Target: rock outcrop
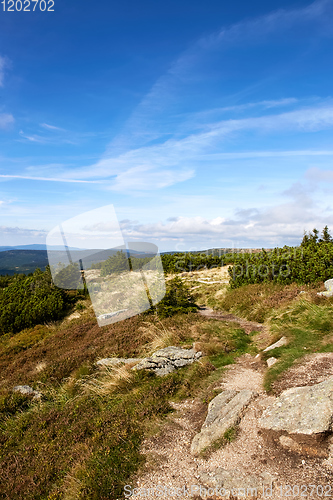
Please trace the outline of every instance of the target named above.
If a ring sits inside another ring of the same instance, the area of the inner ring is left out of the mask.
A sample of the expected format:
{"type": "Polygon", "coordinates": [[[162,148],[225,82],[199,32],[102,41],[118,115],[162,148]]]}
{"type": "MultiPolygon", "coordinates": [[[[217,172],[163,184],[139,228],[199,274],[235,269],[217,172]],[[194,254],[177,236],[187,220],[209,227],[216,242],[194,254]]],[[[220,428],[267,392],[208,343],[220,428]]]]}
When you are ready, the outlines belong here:
{"type": "Polygon", "coordinates": [[[247,389],[240,390],[242,391],[230,390],[224,391],[214,398],[210,403],[208,407],[208,414],[200,432],[194,438],[191,447],[191,452],[194,456],[198,454],[224,435],[225,432],[230,428],[238,424],[242,413],[251,400],[256,394],[255,392],[247,389]]]}
{"type": "Polygon", "coordinates": [[[168,347],[156,351],[151,357],[143,358],[104,358],[97,361],[96,365],[100,367],[111,367],[118,366],[122,364],[135,364],[132,369],[136,370],[140,370],[144,369],[153,371],[156,375],[161,376],[166,375],[172,372],[176,369],[193,363],[202,357],[203,353],[194,349],[184,349],[173,346],[168,347]]]}
{"type": "Polygon", "coordinates": [[[137,365],[132,368],[134,370],[139,370],[144,369],[153,371],[156,375],[161,376],[168,374],[178,368],[191,364],[199,359],[203,355],[200,351],[198,352],[194,349],[183,349],[178,347],[170,346],[157,351],[150,357],[141,360],[137,365]]]}

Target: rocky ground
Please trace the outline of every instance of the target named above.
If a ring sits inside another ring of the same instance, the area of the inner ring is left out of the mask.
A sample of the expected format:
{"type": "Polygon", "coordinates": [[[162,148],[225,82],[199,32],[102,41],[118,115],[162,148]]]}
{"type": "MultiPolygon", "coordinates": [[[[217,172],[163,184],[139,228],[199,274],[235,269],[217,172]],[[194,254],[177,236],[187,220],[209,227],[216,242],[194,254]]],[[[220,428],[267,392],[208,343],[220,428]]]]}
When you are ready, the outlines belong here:
{"type": "MultiPolygon", "coordinates": [[[[207,415],[207,405],[197,398],[173,404],[175,411],[164,423],[157,424],[152,434],[145,440],[141,450],[147,457],[146,465],[130,486],[133,497],[188,498],[205,499],[258,497],[276,500],[286,497],[320,498],[333,496],[333,447],[330,440],[330,433],[323,433],[305,446],[298,445],[286,432],[265,431],[259,423],[265,409],[270,409],[279,396],[284,391],[293,387],[313,386],[333,376],[333,353],[319,353],[304,357],[287,371],[274,385],[274,396],[266,394],[263,387],[263,380],[267,365],[258,356],[244,355],[233,365],[228,366],[223,375],[214,388],[222,395],[223,391],[251,391],[250,402],[246,404],[240,414],[239,424],[235,426],[236,434],[230,442],[225,441],[218,447],[212,447],[202,454],[193,454],[195,439],[204,428],[207,415]]],[[[256,345],[262,350],[269,345],[269,333],[263,325],[242,319],[230,314],[214,311],[202,303],[200,313],[208,317],[237,323],[247,334],[256,329],[256,345]]],[[[206,286],[228,282],[227,266],[224,268],[183,274],[181,278],[196,290],[202,283],[206,286]]],[[[224,293],[223,289],[216,293],[224,293]]]]}
{"type": "MultiPolygon", "coordinates": [[[[266,395],[262,386],[263,374],[266,367],[257,359],[247,354],[238,359],[236,364],[229,366],[219,384],[221,390],[230,389],[240,390],[251,389],[257,393],[257,397],[248,405],[239,425],[237,436],[233,441],[210,453],[204,458],[191,455],[191,443],[194,436],[199,432],[207,414],[206,406],[198,400],[189,400],[173,405],[176,410],[164,425],[160,427],[154,435],[146,439],[142,448],[148,459],[145,469],[137,478],[131,488],[138,488],[138,495],[146,489],[161,486],[171,488],[187,488],[190,496],[191,486],[195,485],[202,488],[201,492],[193,489],[193,498],[223,498],[223,496],[208,495],[208,487],[214,488],[222,469],[228,473],[228,484],[239,490],[230,496],[244,498],[242,487],[246,487],[248,479],[252,477],[253,481],[265,486],[265,478],[271,478],[273,486],[272,491],[266,489],[266,494],[262,496],[262,486],[258,488],[257,497],[267,496],[275,500],[284,496],[314,498],[333,496],[331,489],[333,468],[331,460],[324,457],[308,456],[284,449],[272,441],[267,441],[258,423],[264,409],[271,405],[275,397],[266,395]]],[[[303,364],[292,368],[292,378],[287,372],[284,379],[286,388],[301,383],[304,373],[313,380],[321,379],[321,363],[314,363],[316,355],[312,355],[305,363],[308,367],[305,373],[303,364]]],[[[323,355],[319,353],[317,361],[322,361],[323,355]]],[[[187,492],[183,489],[183,496],[187,497],[187,492]]],[[[332,362],[332,354],[328,355],[332,362]]]]}

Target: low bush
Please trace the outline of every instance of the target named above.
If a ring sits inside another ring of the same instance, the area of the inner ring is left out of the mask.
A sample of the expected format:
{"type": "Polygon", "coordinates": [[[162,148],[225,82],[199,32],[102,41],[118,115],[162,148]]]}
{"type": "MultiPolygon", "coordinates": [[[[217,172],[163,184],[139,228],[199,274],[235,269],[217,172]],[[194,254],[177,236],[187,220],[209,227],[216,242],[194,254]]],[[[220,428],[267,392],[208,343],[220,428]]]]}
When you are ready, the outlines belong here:
{"type": "Polygon", "coordinates": [[[69,297],[64,290],[59,289],[53,285],[50,270],[48,267],[44,273],[38,269],[34,272],[32,276],[16,275],[10,283],[4,288],[0,289],[0,334],[8,333],[15,333],[32,326],[50,321],[56,320],[63,316],[66,309],[70,302],[69,297]]]}
{"type": "Polygon", "coordinates": [[[195,303],[194,297],[190,292],[188,288],[179,277],[177,277],[169,281],[167,285],[167,289],[166,293],[164,297],[156,306],[153,310],[156,310],[158,317],[163,318],[170,317],[174,315],[179,313],[183,313],[187,314],[191,312],[196,312],[198,307],[195,303]]]}
{"type": "Polygon", "coordinates": [[[276,248],[271,251],[262,250],[260,254],[236,254],[233,267],[228,270],[230,277],[230,284],[231,288],[237,288],[244,285],[251,284],[266,283],[271,282],[284,285],[294,283],[302,284],[315,283],[326,280],[333,277],[333,242],[326,225],[323,231],[321,240],[318,237],[318,230],[314,229],[310,235],[305,234],[302,242],[299,247],[290,247],[276,248]]]}

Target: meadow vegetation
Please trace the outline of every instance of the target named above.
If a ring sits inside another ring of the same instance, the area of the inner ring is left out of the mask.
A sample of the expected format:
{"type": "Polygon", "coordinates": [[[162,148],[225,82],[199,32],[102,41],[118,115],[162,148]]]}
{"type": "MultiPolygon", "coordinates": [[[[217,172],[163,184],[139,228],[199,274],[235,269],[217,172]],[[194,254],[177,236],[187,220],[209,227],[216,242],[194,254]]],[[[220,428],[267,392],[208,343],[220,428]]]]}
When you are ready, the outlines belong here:
{"type": "MultiPolygon", "coordinates": [[[[166,296],[160,304],[151,310],[126,320],[99,328],[88,296],[58,289],[52,285],[47,270],[27,277],[0,277],[1,298],[10,296],[16,312],[20,317],[20,309],[15,300],[29,303],[26,310],[45,303],[45,310],[50,316],[37,316],[32,324],[17,323],[11,328],[0,326],[0,499],[35,500],[107,500],[121,498],[124,487],[144,464],[145,458],[140,451],[141,442],[157,422],[162,422],[173,410],[170,402],[187,398],[198,398],[206,405],[216,394],[214,390],[226,366],[245,353],[255,354],[284,335],[289,344],[260,355],[264,361],[274,355],[279,361],[266,372],[265,388],[273,392],[274,384],[295,361],[310,353],[333,351],[333,299],[317,295],[323,288],[323,275],[314,275],[313,281],[280,282],[273,279],[234,286],[232,271],[229,284],[191,281],[191,273],[168,276],[166,296]],[[130,364],[112,369],[98,369],[95,364],[97,359],[114,356],[125,357],[143,357],[169,345],[202,350],[205,356],[200,361],[163,377],[144,371],[133,371],[130,364]],[[248,336],[238,321],[208,318],[198,314],[196,305],[204,303],[214,309],[263,324],[265,333],[254,331],[248,336]],[[26,383],[43,393],[41,401],[13,392],[13,386],[26,383]],[[54,298],[55,305],[48,313],[47,302],[42,296],[54,298]],[[74,311],[81,317],[69,319],[74,311]]],[[[318,231],[303,238],[302,249],[311,249],[318,262],[316,269],[330,269],[330,262],[323,256],[325,248],[331,253],[332,241],[319,241],[318,231]]],[[[235,438],[236,430],[231,428],[222,438],[220,446],[235,438]]],[[[266,261],[267,254],[256,255],[256,265],[266,261]]]]}

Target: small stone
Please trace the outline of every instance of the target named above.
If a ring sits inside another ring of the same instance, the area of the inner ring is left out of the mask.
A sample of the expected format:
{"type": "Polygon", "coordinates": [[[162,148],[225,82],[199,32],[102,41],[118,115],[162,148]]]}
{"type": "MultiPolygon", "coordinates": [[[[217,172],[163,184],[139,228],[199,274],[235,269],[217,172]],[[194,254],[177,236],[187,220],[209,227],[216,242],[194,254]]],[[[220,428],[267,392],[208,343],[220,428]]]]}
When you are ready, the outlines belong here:
{"type": "Polygon", "coordinates": [[[281,437],[280,435],[279,441],[282,447],[290,451],[299,452],[301,451],[301,446],[294,440],[291,437],[283,435],[281,437]]]}
{"type": "Polygon", "coordinates": [[[268,361],[266,361],[269,368],[275,364],[278,360],[278,359],[274,357],[271,357],[266,360],[268,361]]]}

